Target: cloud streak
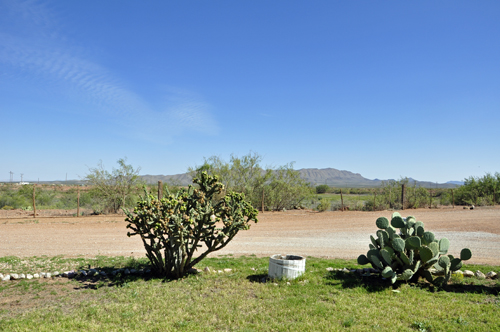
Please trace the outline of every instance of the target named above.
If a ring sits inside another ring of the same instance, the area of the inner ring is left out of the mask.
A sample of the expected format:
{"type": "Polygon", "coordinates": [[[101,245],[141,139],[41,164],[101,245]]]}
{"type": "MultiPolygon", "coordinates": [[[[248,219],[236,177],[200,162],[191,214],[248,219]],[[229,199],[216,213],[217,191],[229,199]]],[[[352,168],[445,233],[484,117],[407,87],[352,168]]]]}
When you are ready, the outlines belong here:
{"type": "MultiPolygon", "coordinates": [[[[126,83],[119,80],[106,68],[82,55],[80,51],[67,42],[57,29],[56,19],[44,4],[36,1],[16,1],[12,2],[0,2],[0,8],[8,19],[8,23],[0,24],[0,64],[9,67],[19,79],[34,78],[44,85],[64,85],[66,91],[73,90],[76,98],[84,98],[85,102],[98,107],[113,117],[115,121],[126,127],[135,127],[139,124],[146,125],[151,133],[157,127],[167,128],[165,142],[171,142],[174,135],[181,135],[187,131],[194,131],[204,134],[215,134],[218,130],[217,124],[208,110],[209,106],[200,99],[186,93],[169,92],[167,98],[170,102],[160,110],[154,108],[138,94],[126,87],[126,83]]],[[[140,134],[142,139],[152,140],[147,134],[140,134]]]]}

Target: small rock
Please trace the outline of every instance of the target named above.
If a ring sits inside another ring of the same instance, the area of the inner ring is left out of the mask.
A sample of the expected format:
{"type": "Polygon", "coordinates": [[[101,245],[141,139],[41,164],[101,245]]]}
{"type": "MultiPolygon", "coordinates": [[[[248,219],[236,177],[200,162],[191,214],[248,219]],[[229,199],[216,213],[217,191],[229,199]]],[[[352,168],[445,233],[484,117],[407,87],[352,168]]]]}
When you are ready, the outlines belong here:
{"type": "Polygon", "coordinates": [[[278,286],[278,283],[273,283],[274,286],[278,286]]]}
{"type": "Polygon", "coordinates": [[[40,275],[38,273],[34,273],[33,276],[34,279],[36,279],[40,278],[40,275]]]}
{"type": "Polygon", "coordinates": [[[19,277],[19,279],[26,279],[26,278],[25,274],[20,274],[19,277]]]}
{"type": "Polygon", "coordinates": [[[135,269],[130,269],[130,273],[132,274],[136,274],[137,272],[137,270],[135,269]]]}
{"type": "Polygon", "coordinates": [[[342,272],[347,273],[351,272],[346,268],[344,268],[343,267],[342,272]]]}
{"type": "Polygon", "coordinates": [[[149,269],[147,269],[143,272],[146,274],[150,274],[151,272],[151,270],[149,269]]]}
{"type": "Polygon", "coordinates": [[[486,278],[485,274],[478,270],[475,274],[477,278],[481,279],[485,279],[486,278]]]}
{"type": "Polygon", "coordinates": [[[40,274],[40,278],[44,278],[46,274],[45,272],[41,272],[40,274]]]}
{"type": "Polygon", "coordinates": [[[125,269],[124,272],[125,275],[129,275],[130,274],[130,270],[129,269],[125,269]]]}
{"type": "Polygon", "coordinates": [[[52,275],[54,276],[52,277],[60,277],[60,272],[59,271],[55,271],[52,275]]]}
{"type": "Polygon", "coordinates": [[[228,273],[232,272],[232,269],[228,268],[224,268],[226,269],[222,270],[226,273],[228,273]]]}
{"type": "Polygon", "coordinates": [[[461,270],[456,270],[458,271],[454,271],[451,273],[455,275],[462,276],[463,278],[464,274],[461,270]]]}
{"type": "Polygon", "coordinates": [[[88,275],[92,276],[96,274],[95,273],[98,271],[95,269],[91,269],[88,271],[88,275]]]}
{"type": "Polygon", "coordinates": [[[119,273],[119,270],[113,270],[112,273],[113,277],[114,276],[119,273]]]}
{"type": "Polygon", "coordinates": [[[11,276],[10,275],[6,275],[2,277],[1,280],[4,281],[10,281],[11,280],[11,276]]]}
{"type": "Polygon", "coordinates": [[[487,273],[486,276],[487,278],[494,279],[498,278],[498,276],[496,272],[492,271],[491,271],[487,273]]]}
{"type": "Polygon", "coordinates": [[[188,273],[193,274],[197,274],[201,272],[201,271],[196,268],[192,267],[194,268],[190,268],[188,271],[188,273]]]}
{"type": "Polygon", "coordinates": [[[52,276],[52,274],[48,272],[49,273],[45,273],[45,278],[51,278],[52,276]]]}
{"type": "Polygon", "coordinates": [[[19,279],[19,275],[14,273],[10,275],[10,279],[14,280],[18,280],[19,279]]]}
{"type": "Polygon", "coordinates": [[[218,270],[217,273],[223,273],[223,271],[222,270],[218,270]]]}
{"type": "Polygon", "coordinates": [[[204,270],[204,272],[209,273],[211,273],[212,272],[210,268],[209,267],[205,267],[204,270]]]}
{"type": "Polygon", "coordinates": [[[99,274],[104,277],[108,276],[107,275],[105,271],[101,271],[99,274]]]}
{"type": "Polygon", "coordinates": [[[267,281],[265,277],[263,278],[261,278],[261,283],[266,283],[267,281]]]}
{"type": "Polygon", "coordinates": [[[88,275],[86,271],[84,270],[82,270],[78,272],[80,273],[80,274],[85,277],[88,275]]]}
{"type": "Polygon", "coordinates": [[[253,270],[251,271],[256,271],[257,269],[253,267],[249,269],[253,270]]]}
{"type": "Polygon", "coordinates": [[[26,277],[26,279],[30,280],[33,279],[33,275],[29,274],[27,274],[26,277]]]}
{"type": "Polygon", "coordinates": [[[288,286],[292,284],[289,282],[286,283],[288,286]]]}
{"type": "Polygon", "coordinates": [[[357,269],[353,269],[348,271],[351,273],[356,273],[359,271],[357,269]]]}
{"type": "Polygon", "coordinates": [[[334,268],[330,267],[328,267],[327,266],[326,271],[330,272],[334,271],[334,268]]]}
{"type": "Polygon", "coordinates": [[[472,277],[474,276],[474,272],[473,272],[469,270],[464,270],[463,273],[464,277],[472,277]]]}
{"type": "Polygon", "coordinates": [[[75,273],[75,271],[73,270],[69,271],[66,271],[62,273],[62,276],[65,277],[70,278],[74,277],[75,273]]]}

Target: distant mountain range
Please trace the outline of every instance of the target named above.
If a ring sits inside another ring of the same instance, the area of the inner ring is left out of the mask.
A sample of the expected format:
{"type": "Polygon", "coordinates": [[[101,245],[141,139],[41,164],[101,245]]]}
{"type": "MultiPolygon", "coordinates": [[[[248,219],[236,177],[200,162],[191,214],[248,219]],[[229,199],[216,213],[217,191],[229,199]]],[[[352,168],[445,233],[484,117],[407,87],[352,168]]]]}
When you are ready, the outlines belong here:
{"type": "MultiPolygon", "coordinates": [[[[332,187],[343,188],[368,188],[379,187],[383,181],[389,181],[392,179],[386,180],[376,179],[372,180],[364,178],[361,174],[343,170],[339,170],[332,168],[318,169],[312,168],[298,170],[302,178],[313,185],[327,184],[332,187]]],[[[141,175],[142,180],[149,184],[155,184],[160,181],[177,185],[186,186],[192,183],[192,178],[186,173],[181,174],[169,175],[141,175]]],[[[463,185],[464,181],[451,181],[444,183],[438,183],[426,181],[420,181],[410,178],[410,185],[415,185],[427,188],[454,188],[463,185]]],[[[57,180],[55,181],[42,181],[34,183],[47,184],[76,185],[86,184],[84,180],[69,180],[65,181],[57,180]]]]}
{"type": "MultiPolygon", "coordinates": [[[[302,178],[313,185],[326,184],[333,187],[350,188],[364,188],[379,187],[383,181],[390,181],[376,179],[372,180],[365,178],[358,173],[353,173],[348,171],[331,168],[322,169],[312,168],[298,170],[302,178]]],[[[161,181],[165,183],[169,183],[181,185],[188,185],[192,183],[191,178],[186,172],[182,174],[170,175],[146,175],[140,176],[144,181],[151,184],[161,181]]],[[[450,181],[446,183],[438,183],[426,181],[420,181],[410,178],[410,184],[412,185],[416,183],[417,186],[429,188],[454,188],[464,184],[460,181],[450,181]]]]}

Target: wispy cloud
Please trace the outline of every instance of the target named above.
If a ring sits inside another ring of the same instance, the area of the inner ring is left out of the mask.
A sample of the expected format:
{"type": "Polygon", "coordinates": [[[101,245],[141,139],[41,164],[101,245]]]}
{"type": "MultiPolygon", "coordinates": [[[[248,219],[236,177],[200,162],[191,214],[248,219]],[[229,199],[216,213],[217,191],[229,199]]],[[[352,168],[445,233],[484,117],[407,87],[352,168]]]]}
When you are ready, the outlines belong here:
{"type": "MultiPolygon", "coordinates": [[[[45,84],[63,85],[93,106],[97,106],[114,117],[117,123],[127,127],[136,127],[140,124],[147,126],[150,133],[156,127],[168,128],[164,132],[166,136],[165,142],[171,141],[172,137],[187,131],[194,131],[206,134],[213,134],[217,132],[217,125],[209,111],[209,105],[200,98],[185,92],[171,91],[167,93],[167,104],[160,109],[156,109],[139,95],[127,87],[127,83],[119,79],[109,70],[87,56],[78,48],[73,46],[58,30],[57,18],[44,3],[32,0],[28,1],[0,1],[0,10],[7,19],[0,27],[0,64],[7,66],[20,77],[28,77],[38,79],[45,84]]],[[[148,139],[147,134],[141,134],[142,139],[148,139]]]]}

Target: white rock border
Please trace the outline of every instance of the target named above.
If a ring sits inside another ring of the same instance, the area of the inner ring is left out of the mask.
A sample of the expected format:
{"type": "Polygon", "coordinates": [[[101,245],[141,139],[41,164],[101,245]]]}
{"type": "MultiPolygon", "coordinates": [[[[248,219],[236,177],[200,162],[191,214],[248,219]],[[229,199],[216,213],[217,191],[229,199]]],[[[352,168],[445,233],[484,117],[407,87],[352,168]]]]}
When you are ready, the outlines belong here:
{"type": "MultiPolygon", "coordinates": [[[[485,274],[478,270],[475,273],[469,270],[465,270],[463,271],[460,270],[453,272],[453,274],[462,275],[465,277],[476,277],[479,279],[492,279],[490,280],[497,279],[499,277],[497,273],[493,271],[491,271],[485,274]]],[[[335,271],[338,272],[351,273],[355,273],[366,276],[375,275],[379,275],[380,274],[377,270],[372,268],[354,269],[350,270],[346,268],[336,268],[328,267],[325,271],[331,272],[335,271]]],[[[434,269],[430,269],[430,272],[435,275],[443,274],[443,272],[434,269]]]]}

